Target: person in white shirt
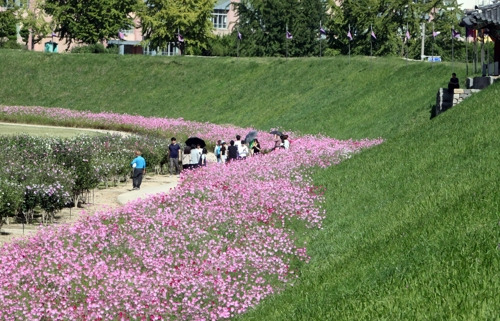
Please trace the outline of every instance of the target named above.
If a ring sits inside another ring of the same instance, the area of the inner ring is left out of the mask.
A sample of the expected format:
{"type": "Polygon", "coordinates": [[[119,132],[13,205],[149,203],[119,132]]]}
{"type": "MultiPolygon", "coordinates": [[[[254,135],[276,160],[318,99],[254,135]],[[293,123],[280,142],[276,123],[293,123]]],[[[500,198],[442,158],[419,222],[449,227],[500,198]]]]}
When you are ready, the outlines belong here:
{"type": "Polygon", "coordinates": [[[234,143],[234,147],[235,145],[238,149],[238,158],[240,158],[240,155],[242,150],[242,146],[241,137],[240,135],[236,135],[236,141],[234,143]]]}
{"type": "Polygon", "coordinates": [[[207,158],[206,160],[207,154],[208,152],[206,148],[203,148],[202,151],[200,165],[202,166],[206,166],[207,164],[207,158]]]}
{"type": "Polygon", "coordinates": [[[198,167],[201,155],[201,154],[198,148],[197,148],[193,145],[191,149],[190,158],[190,167],[192,168],[196,168],[198,167]]]}
{"type": "Polygon", "coordinates": [[[244,159],[249,155],[249,151],[248,146],[247,146],[245,141],[242,141],[241,143],[241,147],[239,153],[239,159],[244,159]]]}
{"type": "Polygon", "coordinates": [[[282,138],[282,147],[286,150],[288,150],[290,146],[290,143],[288,139],[288,135],[283,135],[282,138]]]}

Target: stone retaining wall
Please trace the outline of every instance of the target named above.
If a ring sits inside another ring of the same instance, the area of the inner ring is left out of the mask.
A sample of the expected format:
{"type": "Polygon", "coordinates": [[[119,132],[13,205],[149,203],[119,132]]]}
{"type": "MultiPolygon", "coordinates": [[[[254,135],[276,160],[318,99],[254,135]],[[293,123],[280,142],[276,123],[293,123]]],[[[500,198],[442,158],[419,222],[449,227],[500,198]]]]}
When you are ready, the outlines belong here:
{"type": "Polygon", "coordinates": [[[480,89],[454,89],[453,100],[453,106],[461,102],[466,98],[467,98],[473,94],[474,93],[476,93],[480,91],[480,89]]]}
{"type": "Polygon", "coordinates": [[[454,92],[452,93],[448,91],[448,88],[440,88],[437,94],[436,101],[436,108],[435,113],[436,115],[452,107],[461,102],[465,99],[469,97],[474,93],[480,92],[480,89],[454,89],[454,92]]]}
{"type": "Polygon", "coordinates": [[[447,88],[440,88],[437,94],[436,100],[436,104],[434,112],[434,116],[436,116],[440,113],[460,103],[465,99],[469,97],[474,93],[478,92],[494,83],[499,77],[487,76],[489,77],[481,77],[467,78],[466,83],[467,89],[454,89],[454,93],[450,93],[447,88]]]}

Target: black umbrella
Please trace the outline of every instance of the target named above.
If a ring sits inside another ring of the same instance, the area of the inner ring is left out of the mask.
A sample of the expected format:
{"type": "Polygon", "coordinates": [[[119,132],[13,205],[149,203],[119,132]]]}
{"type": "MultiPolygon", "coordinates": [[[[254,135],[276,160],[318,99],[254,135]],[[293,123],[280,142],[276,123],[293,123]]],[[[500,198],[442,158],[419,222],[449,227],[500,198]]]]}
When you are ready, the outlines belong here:
{"type": "Polygon", "coordinates": [[[204,148],[206,145],[205,141],[202,139],[198,137],[189,137],[185,142],[186,145],[189,146],[193,145],[196,146],[199,144],[201,148],[204,148]]]}
{"type": "Polygon", "coordinates": [[[282,135],[282,132],[277,130],[273,130],[275,131],[271,131],[270,134],[274,134],[280,136],[282,135]]]}
{"type": "Polygon", "coordinates": [[[252,142],[256,137],[257,139],[257,133],[258,135],[257,131],[253,130],[251,131],[247,134],[245,138],[245,142],[248,143],[252,142]]]}

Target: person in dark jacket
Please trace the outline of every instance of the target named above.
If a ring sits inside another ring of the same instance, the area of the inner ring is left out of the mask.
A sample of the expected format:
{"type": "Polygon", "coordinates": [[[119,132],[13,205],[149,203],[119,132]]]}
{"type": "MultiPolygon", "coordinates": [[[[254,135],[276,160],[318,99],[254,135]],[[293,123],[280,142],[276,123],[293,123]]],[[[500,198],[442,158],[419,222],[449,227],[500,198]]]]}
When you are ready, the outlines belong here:
{"type": "Polygon", "coordinates": [[[228,148],[228,155],[227,160],[228,162],[236,160],[238,157],[238,148],[239,147],[235,146],[235,142],[232,140],[230,141],[230,145],[228,148]]]}
{"type": "Polygon", "coordinates": [[[456,73],[452,73],[452,77],[451,77],[449,82],[448,85],[448,91],[451,93],[453,93],[455,88],[459,88],[459,80],[456,76],[456,73]]]}

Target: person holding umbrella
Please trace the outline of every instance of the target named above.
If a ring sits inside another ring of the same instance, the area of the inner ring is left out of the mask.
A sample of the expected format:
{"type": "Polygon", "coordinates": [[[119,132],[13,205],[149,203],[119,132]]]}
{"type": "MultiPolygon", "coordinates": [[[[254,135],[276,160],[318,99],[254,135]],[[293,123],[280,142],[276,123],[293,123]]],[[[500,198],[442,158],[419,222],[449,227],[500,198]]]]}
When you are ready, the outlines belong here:
{"type": "Polygon", "coordinates": [[[257,131],[253,130],[246,135],[245,140],[249,145],[249,154],[252,155],[253,155],[253,149],[254,141],[256,140],[257,136],[257,131]]]}
{"type": "Polygon", "coordinates": [[[200,160],[201,156],[200,150],[194,145],[191,145],[191,150],[190,157],[191,155],[190,162],[190,168],[192,168],[193,169],[198,167],[199,165],[200,160]]]}
{"type": "Polygon", "coordinates": [[[201,157],[202,149],[200,148],[205,148],[206,144],[204,140],[198,137],[190,137],[185,141],[185,145],[191,147],[190,157],[189,168],[195,168],[199,166],[199,164],[201,157]]]}
{"type": "Polygon", "coordinates": [[[278,131],[272,131],[269,133],[274,135],[274,140],[273,138],[274,144],[273,150],[279,149],[281,146],[282,142],[281,140],[282,132],[278,131]]]}
{"type": "Polygon", "coordinates": [[[198,137],[190,137],[185,141],[185,145],[188,146],[193,146],[194,144],[195,148],[198,144],[202,148],[206,147],[206,144],[204,140],[198,137]]]}

